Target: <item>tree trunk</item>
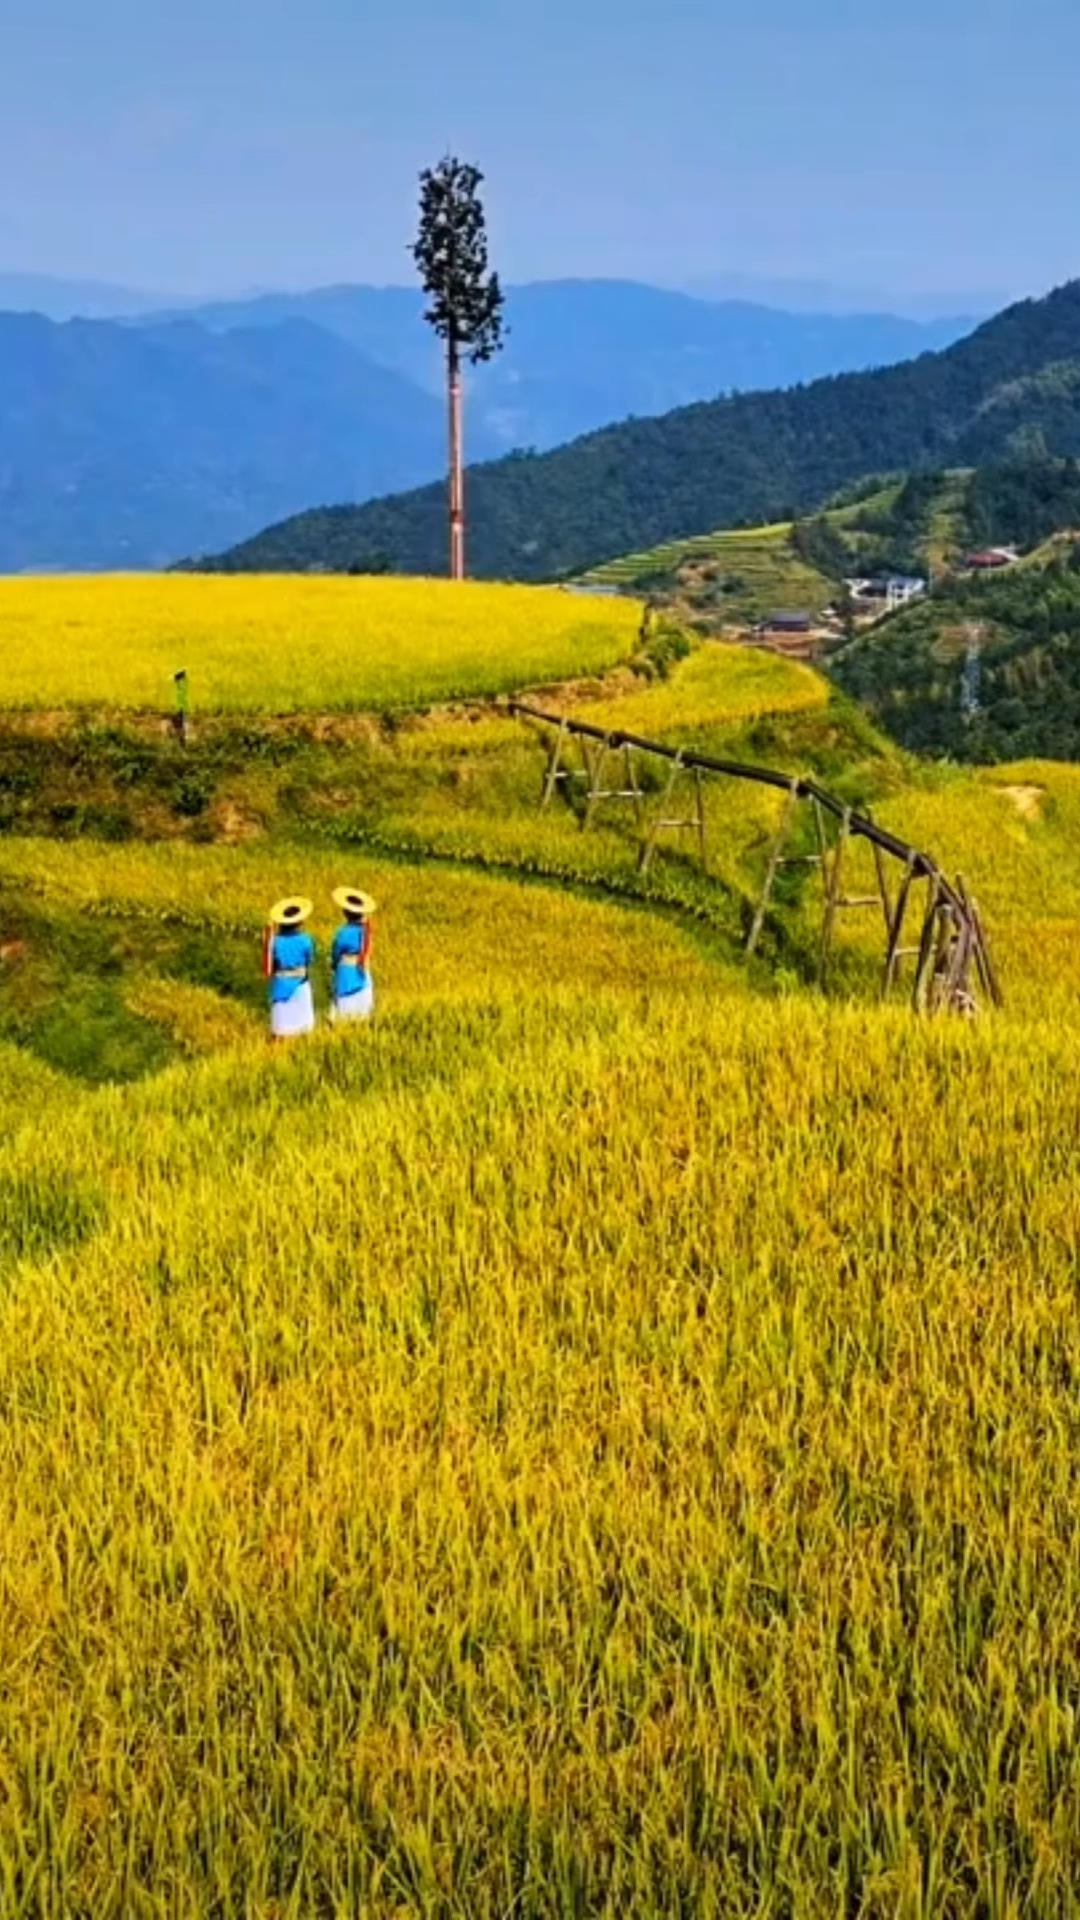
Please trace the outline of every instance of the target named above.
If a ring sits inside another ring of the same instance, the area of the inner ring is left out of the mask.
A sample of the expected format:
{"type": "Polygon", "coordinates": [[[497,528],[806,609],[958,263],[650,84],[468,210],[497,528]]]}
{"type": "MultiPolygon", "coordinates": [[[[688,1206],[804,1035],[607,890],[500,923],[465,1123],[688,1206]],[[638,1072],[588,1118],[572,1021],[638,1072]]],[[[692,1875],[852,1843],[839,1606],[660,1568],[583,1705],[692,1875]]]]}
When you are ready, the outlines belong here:
{"type": "Polygon", "coordinates": [[[460,358],[456,343],[451,341],[448,348],[449,466],[450,577],[455,580],[463,580],[465,572],[465,517],[464,513],[462,380],[460,358]]]}

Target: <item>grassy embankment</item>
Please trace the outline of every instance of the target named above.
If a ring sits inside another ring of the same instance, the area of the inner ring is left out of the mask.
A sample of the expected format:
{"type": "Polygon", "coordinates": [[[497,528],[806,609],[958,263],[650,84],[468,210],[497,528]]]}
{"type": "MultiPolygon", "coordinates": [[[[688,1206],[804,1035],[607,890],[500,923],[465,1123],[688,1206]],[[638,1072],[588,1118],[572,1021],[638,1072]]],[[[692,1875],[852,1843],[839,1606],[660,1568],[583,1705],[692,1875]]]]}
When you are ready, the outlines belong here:
{"type": "MultiPolygon", "coordinates": [[[[120,941],[101,971],[163,1045],[201,1053],[127,1086],[87,1087],[25,1046],[0,1045],[0,1429],[5,1465],[0,1547],[0,1908],[21,1915],[502,1915],[1007,1916],[1068,1914],[1079,1875],[1080,1554],[1075,1527],[1080,1026],[1075,1010],[1080,775],[1044,766],[914,778],[806,673],[719,647],[692,657],[665,686],[594,693],[605,713],[825,771],[974,878],[1006,956],[1011,1009],[972,1028],[789,989],[770,999],[736,967],[733,924],[772,819],[749,789],[715,799],[711,885],[668,857],[648,898],[603,901],[600,885],[637,886],[621,814],[584,837],[564,809],[534,813],[542,750],[528,728],[488,717],[379,725],[204,721],[187,757],[138,721],[6,722],[0,752],[9,830],[0,841],[3,910],[39,916],[4,998],[70,935],[61,974],[78,979],[81,938],[120,941]],[[346,867],[380,894],[380,1023],[275,1053],[258,1039],[248,981],[260,913],[280,886],[325,891],[346,867]],[[65,808],[80,785],[117,838],[76,837],[65,808]]],[[[796,956],[809,901],[782,910],[796,956]]]]}

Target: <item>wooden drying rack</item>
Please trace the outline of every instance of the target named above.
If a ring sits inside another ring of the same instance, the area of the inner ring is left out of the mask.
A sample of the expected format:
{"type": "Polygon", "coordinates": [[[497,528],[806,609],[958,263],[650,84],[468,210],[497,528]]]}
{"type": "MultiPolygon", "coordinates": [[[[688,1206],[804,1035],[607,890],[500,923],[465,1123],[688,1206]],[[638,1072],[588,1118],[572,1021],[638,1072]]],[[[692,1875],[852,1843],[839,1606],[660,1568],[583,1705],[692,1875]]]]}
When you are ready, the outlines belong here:
{"type": "Polygon", "coordinates": [[[881,984],[883,998],[895,988],[904,959],[915,960],[910,999],[917,1010],[975,1010],[978,990],[995,1006],[1003,1000],[979,909],[960,876],[951,883],[933,858],[898,838],[809,778],[713,757],[546,711],[525,701],[509,700],[506,711],[555,730],[539,804],[546,808],[558,790],[579,781],[585,788],[582,828],[592,825],[601,802],[631,802],[642,831],[639,870],[648,871],[664,832],[693,833],[702,871],[707,871],[706,780],[718,776],[754,782],[785,793],[781,822],[770,849],[763,886],[752,915],[745,947],[752,954],[760,941],[781,869],[799,864],[818,869],[823,883],[823,914],[818,949],[818,979],[826,980],[838,914],[846,908],[875,908],[882,914],[885,950],[881,984]],[[865,839],[874,850],[875,892],[852,897],[844,892],[845,858],[852,840],[865,839]],[[649,816],[637,769],[642,757],[668,762],[669,772],[659,812],[649,816]],[[814,852],[792,851],[799,813],[804,804],[813,812],[814,852]],[[903,944],[915,909],[919,931],[903,944]],[[581,765],[572,764],[575,746],[581,765]]]}

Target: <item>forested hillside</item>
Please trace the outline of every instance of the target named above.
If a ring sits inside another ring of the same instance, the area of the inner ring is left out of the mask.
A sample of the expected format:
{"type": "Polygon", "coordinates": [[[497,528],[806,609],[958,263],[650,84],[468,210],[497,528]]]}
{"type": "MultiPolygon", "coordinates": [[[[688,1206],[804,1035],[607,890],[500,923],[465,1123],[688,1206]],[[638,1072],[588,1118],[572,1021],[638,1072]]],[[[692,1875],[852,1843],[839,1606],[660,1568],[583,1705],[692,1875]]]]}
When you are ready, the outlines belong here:
{"type": "MultiPolygon", "coordinates": [[[[820,507],[839,487],[868,473],[974,466],[1023,454],[1080,454],[1080,283],[1071,283],[1042,300],[1015,305],[948,350],[882,371],[832,378],[786,392],[741,395],[596,432],[544,457],[520,455],[470,470],[470,569],[479,576],[542,579],[572,574],[624,553],[727,526],[785,519],[820,507]]],[[[441,571],[445,563],[444,493],[439,484],[360,507],[316,508],[205,564],[232,570],[388,568],[407,572],[441,571]]]]}
{"type": "Polygon", "coordinates": [[[1031,458],[980,469],[953,469],[886,480],[879,477],[844,490],[822,512],[790,521],[735,530],[725,529],[622,556],[589,571],[582,584],[644,595],[701,634],[739,631],[785,607],[819,615],[829,607],[856,618],[854,605],[848,606],[848,581],[900,573],[939,581],[946,572],[961,570],[964,555],[974,549],[995,543],[1027,552],[1065,529],[1080,527],[1080,463],[1071,458],[1031,458]]]}
{"type": "MultiPolygon", "coordinates": [[[[503,349],[491,363],[470,370],[469,445],[474,456],[525,448],[543,451],[629,416],[648,416],[730,392],[784,387],[843,371],[886,365],[950,344],[972,328],[972,320],[956,319],[922,323],[886,314],[861,313],[840,315],[791,313],[744,301],[711,302],[674,291],[621,280],[561,280],[509,286],[506,290],[507,333],[503,349]]],[[[215,332],[275,325],[300,318],[339,336],[374,361],[441,397],[444,372],[439,344],[423,319],[424,297],[420,288],[343,285],[198,307],[191,317],[215,332]]]]}
{"type": "Polygon", "coordinates": [[[903,611],[844,649],[830,664],[834,678],[861,701],[897,740],[916,750],[982,763],[1018,760],[1033,756],[1080,760],[1080,543],[1061,541],[1046,561],[1020,565],[998,578],[949,581],[922,604],[903,611]]]}
{"type": "MultiPolygon", "coordinates": [[[[224,547],[320,500],[362,501],[435,480],[444,465],[445,434],[441,355],[418,288],[338,287],[146,316],[146,299],[122,289],[1,275],[0,324],[0,571],[166,566],[186,553],[224,547]],[[74,308],[100,315],[113,301],[118,319],[55,321],[74,308]]],[[[893,359],[955,338],[968,323],[941,321],[932,328],[886,316],[795,316],[742,305],[723,307],[634,284],[566,282],[510,290],[508,351],[472,379],[467,441],[472,457],[491,460],[515,446],[550,447],[632,413],[652,413],[738,386],[773,384],[893,359]]]]}

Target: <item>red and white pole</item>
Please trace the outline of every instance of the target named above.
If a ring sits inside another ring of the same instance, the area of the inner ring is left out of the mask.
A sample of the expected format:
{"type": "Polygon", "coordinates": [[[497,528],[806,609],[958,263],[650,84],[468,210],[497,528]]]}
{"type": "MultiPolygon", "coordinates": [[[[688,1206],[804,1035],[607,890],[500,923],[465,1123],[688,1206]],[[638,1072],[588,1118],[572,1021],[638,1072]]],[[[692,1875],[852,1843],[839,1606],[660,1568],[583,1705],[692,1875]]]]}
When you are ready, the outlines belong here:
{"type": "Polygon", "coordinates": [[[449,511],[450,533],[450,578],[461,581],[465,574],[465,533],[463,455],[463,405],[461,365],[456,345],[452,342],[448,355],[449,437],[449,511]]]}

